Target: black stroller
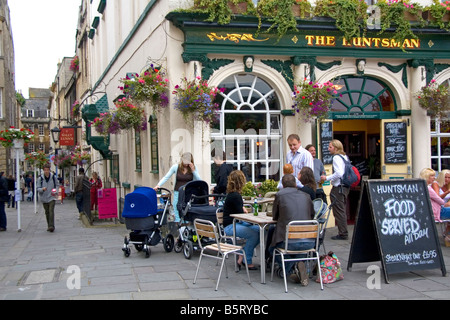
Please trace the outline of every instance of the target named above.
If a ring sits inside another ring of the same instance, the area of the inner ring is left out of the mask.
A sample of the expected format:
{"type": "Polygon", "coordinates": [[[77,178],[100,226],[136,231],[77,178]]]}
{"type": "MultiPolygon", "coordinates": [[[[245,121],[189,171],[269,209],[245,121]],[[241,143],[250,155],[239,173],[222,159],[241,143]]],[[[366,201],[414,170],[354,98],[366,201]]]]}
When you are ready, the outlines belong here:
{"type": "MultiPolygon", "coordinates": [[[[199,180],[189,182],[185,185],[179,188],[179,191],[177,207],[181,219],[184,219],[185,223],[180,226],[179,231],[179,237],[175,244],[175,251],[180,253],[181,249],[186,259],[190,259],[193,255],[193,251],[199,249],[198,240],[193,223],[193,221],[197,218],[205,219],[214,223],[217,221],[216,212],[225,195],[213,194],[209,194],[208,184],[205,181],[199,180]],[[209,202],[211,198],[214,198],[215,204],[211,206],[209,202]]],[[[207,245],[209,240],[210,239],[201,238],[202,244],[207,245]]]]}
{"type": "MultiPolygon", "coordinates": [[[[145,257],[148,258],[151,253],[150,246],[156,246],[161,240],[161,227],[167,224],[167,217],[170,205],[171,192],[165,188],[160,188],[164,194],[158,195],[154,189],[147,187],[140,187],[133,192],[126,195],[125,200],[124,207],[122,215],[125,219],[126,229],[131,230],[129,237],[125,237],[122,249],[126,258],[130,255],[130,251],[129,244],[134,244],[136,251],[145,251],[145,257]]],[[[163,239],[164,248],[166,252],[172,252],[174,245],[174,237],[169,233],[163,239]]]]}

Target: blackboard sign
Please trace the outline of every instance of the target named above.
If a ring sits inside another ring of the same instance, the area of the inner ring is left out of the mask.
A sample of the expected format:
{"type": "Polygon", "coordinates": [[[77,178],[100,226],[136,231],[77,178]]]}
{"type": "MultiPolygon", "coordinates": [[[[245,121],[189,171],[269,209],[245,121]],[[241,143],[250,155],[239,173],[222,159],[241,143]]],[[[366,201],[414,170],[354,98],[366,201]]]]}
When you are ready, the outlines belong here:
{"type": "Polygon", "coordinates": [[[350,271],[353,263],[364,262],[381,261],[386,282],[388,284],[388,274],[428,269],[441,269],[444,277],[446,272],[436,228],[427,186],[424,179],[403,179],[401,180],[368,180],[363,182],[359,209],[351,246],[347,269],[350,271]]]}
{"type": "Polygon", "coordinates": [[[333,124],[330,120],[325,122],[320,122],[320,134],[321,150],[322,160],[323,164],[332,164],[333,160],[333,156],[329,153],[328,148],[329,144],[333,138],[333,124]]]}
{"type": "Polygon", "coordinates": [[[385,157],[385,163],[407,163],[407,122],[384,122],[384,139],[385,147],[384,151],[385,157]]]}

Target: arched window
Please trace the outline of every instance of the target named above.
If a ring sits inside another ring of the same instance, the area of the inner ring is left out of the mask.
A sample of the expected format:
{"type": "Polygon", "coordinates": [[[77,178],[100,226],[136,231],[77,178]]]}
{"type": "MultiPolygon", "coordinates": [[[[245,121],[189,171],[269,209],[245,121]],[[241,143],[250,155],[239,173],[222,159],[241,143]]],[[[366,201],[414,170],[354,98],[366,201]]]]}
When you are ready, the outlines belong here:
{"type": "Polygon", "coordinates": [[[356,116],[364,115],[367,117],[379,118],[377,119],[396,117],[395,112],[397,108],[396,101],[392,92],[389,87],[382,82],[376,79],[368,77],[361,77],[345,76],[334,82],[337,85],[344,86],[339,90],[339,94],[337,98],[333,103],[331,111],[333,112],[333,117],[339,117],[339,115],[356,116]]]}
{"type": "Polygon", "coordinates": [[[225,150],[226,162],[233,165],[234,169],[242,170],[245,174],[248,181],[259,182],[269,179],[279,180],[280,176],[281,142],[280,106],[276,92],[268,83],[259,77],[251,74],[235,74],[225,79],[218,87],[226,89],[218,99],[221,106],[220,113],[220,121],[212,131],[211,138],[211,147],[213,154],[217,152],[221,154],[225,150]]]}

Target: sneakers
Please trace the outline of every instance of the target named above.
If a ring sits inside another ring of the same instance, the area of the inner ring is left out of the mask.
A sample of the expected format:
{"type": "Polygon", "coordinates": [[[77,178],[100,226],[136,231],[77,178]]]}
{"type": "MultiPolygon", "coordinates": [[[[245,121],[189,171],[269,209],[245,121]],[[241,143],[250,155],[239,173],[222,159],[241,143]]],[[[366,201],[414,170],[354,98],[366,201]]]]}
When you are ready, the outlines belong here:
{"type": "Polygon", "coordinates": [[[333,240],[348,240],[348,236],[345,236],[337,235],[330,238],[333,240]]]}

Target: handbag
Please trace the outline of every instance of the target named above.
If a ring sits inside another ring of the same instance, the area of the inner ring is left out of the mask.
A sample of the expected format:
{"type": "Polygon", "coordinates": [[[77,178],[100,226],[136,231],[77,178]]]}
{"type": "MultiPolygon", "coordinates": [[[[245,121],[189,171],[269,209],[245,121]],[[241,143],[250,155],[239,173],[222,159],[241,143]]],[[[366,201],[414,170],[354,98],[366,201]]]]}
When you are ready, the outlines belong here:
{"type": "MultiPolygon", "coordinates": [[[[341,265],[337,257],[334,253],[330,251],[327,255],[320,257],[320,270],[322,277],[323,283],[328,284],[344,279],[342,270],[341,265]]],[[[319,276],[317,277],[316,282],[320,282],[319,276]]]]}

